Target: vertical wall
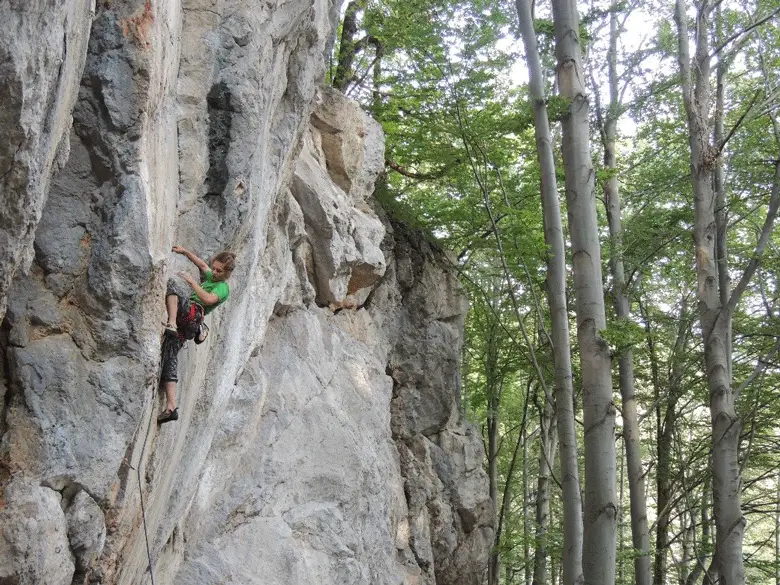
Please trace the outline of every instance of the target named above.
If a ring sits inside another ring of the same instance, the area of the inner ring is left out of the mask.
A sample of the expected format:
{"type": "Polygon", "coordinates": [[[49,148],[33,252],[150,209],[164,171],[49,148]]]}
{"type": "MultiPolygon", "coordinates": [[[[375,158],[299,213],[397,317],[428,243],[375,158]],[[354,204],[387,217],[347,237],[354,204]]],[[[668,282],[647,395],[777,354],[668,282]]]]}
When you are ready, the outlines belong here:
{"type": "Polygon", "coordinates": [[[274,583],[477,584],[492,538],[479,438],[457,419],[458,363],[465,306],[456,281],[436,250],[379,220],[369,196],[384,164],[382,129],[355,105],[331,90],[316,92],[339,6],[324,1],[196,0],[102,0],[97,4],[5,3],[9,22],[28,31],[2,75],[7,79],[38,66],[37,89],[10,90],[2,114],[12,136],[25,137],[21,148],[0,153],[9,168],[3,179],[21,198],[3,217],[5,284],[0,283],[0,299],[8,305],[0,332],[2,408],[0,422],[0,580],[17,584],[142,583],[148,579],[148,545],[158,583],[274,583]],[[159,427],[154,423],[162,405],[157,385],[165,279],[193,267],[169,248],[182,244],[204,257],[227,247],[238,255],[229,301],[208,317],[212,336],[201,346],[187,345],[180,358],[179,421],[159,427]],[[56,15],[63,44],[32,51],[43,13],[56,15]]]}

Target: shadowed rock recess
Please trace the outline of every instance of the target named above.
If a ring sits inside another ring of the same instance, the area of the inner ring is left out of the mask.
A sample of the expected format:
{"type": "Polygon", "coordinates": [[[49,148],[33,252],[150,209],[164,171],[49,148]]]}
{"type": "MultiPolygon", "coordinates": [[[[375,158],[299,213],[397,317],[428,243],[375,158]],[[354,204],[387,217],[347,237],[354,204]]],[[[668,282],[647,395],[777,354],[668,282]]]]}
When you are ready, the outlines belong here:
{"type": "Polygon", "coordinates": [[[156,584],[373,585],[478,585],[494,535],[478,431],[458,419],[459,359],[466,302],[443,254],[410,230],[381,216],[371,197],[383,167],[383,137],[380,126],[337,92],[319,87],[340,4],[324,1],[162,0],[14,0],[0,3],[0,126],[6,139],[0,149],[0,396],[0,585],[149,584],[149,553],[156,584]],[[212,332],[206,344],[185,346],[180,359],[179,421],[159,427],[154,423],[162,402],[157,386],[165,281],[178,271],[195,269],[169,249],[179,243],[206,257],[224,248],[238,254],[228,302],[207,318],[212,332]]]}

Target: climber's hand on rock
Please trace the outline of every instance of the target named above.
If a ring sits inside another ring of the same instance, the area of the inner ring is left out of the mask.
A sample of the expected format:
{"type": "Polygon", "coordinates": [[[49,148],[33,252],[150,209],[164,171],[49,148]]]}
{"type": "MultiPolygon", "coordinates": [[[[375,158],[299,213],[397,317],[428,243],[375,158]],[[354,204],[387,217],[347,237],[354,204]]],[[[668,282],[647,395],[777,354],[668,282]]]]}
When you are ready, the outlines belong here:
{"type": "Polygon", "coordinates": [[[185,254],[188,252],[187,251],[184,247],[176,245],[172,247],[172,251],[179,254],[185,254]]]}
{"type": "Polygon", "coordinates": [[[183,271],[179,271],[181,272],[178,272],[178,276],[182,278],[186,283],[192,285],[193,281],[192,277],[187,273],[183,271]]]}

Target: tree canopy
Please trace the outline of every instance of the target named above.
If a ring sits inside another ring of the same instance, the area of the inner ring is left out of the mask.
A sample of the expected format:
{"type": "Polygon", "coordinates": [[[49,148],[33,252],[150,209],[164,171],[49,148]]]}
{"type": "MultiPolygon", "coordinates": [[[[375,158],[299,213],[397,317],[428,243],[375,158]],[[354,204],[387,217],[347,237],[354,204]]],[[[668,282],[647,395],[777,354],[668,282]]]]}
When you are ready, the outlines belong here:
{"type": "Polygon", "coordinates": [[[780,237],[774,227],[780,196],[780,0],[600,0],[576,3],[570,0],[531,3],[532,20],[521,21],[523,4],[484,0],[353,0],[345,6],[328,80],[380,120],[386,134],[386,170],[376,197],[389,214],[417,226],[451,252],[471,300],[463,358],[463,415],[483,429],[496,521],[496,544],[484,577],[489,584],[564,583],[564,485],[568,477],[556,428],[566,407],[573,411],[576,459],[586,531],[595,514],[586,489],[594,483],[593,451],[587,447],[595,428],[589,408],[614,409],[614,419],[598,418],[614,451],[614,531],[595,547],[615,545],[614,578],[614,583],[723,583],[780,584],[780,237]],[[566,269],[564,311],[571,343],[562,354],[555,353],[550,271],[556,253],[566,269]],[[554,180],[565,248],[554,252],[543,206],[544,187],[554,180]],[[608,405],[593,406],[594,347],[606,357],[608,405]],[[598,285],[607,321],[592,331],[591,301],[580,303],[598,285]],[[574,81],[566,76],[565,38],[574,39],[581,58],[574,81]],[[574,394],[560,394],[556,371],[563,359],[570,360],[574,394]],[[543,98],[529,89],[531,47],[538,51],[543,98]],[[575,191],[574,175],[590,165],[591,190],[575,191]],[[552,147],[552,177],[540,166],[542,142],[552,147]],[[532,24],[536,47],[523,46],[522,24],[532,24]],[[588,228],[582,205],[592,199],[597,225],[588,228]],[[569,153],[577,139],[586,158],[572,166],[569,153]],[[546,112],[549,134],[540,142],[539,107],[546,112]],[[562,36],[565,16],[576,6],[575,27],[562,36]],[[644,529],[636,514],[641,500],[646,509],[644,529]],[[600,282],[587,281],[601,267],[600,282]]]}

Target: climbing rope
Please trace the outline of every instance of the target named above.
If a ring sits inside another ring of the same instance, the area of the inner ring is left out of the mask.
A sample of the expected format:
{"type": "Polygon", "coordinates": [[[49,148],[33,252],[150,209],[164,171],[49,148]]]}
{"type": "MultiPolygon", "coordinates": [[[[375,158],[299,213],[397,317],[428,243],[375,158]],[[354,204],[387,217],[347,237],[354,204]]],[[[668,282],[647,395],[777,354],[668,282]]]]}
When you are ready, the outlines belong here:
{"type": "MultiPolygon", "coordinates": [[[[138,484],[142,516],[144,534],[150,574],[151,580],[151,585],[155,585],[153,565],[153,561],[151,553],[148,533],[143,494],[140,469],[140,463],[138,468],[132,468],[136,471],[138,484]]],[[[144,445],[142,449],[140,461],[142,461],[145,448],[146,441],[144,441],[144,445]]],[[[152,407],[151,411],[154,415],[154,410],[152,407]]],[[[148,427],[147,428],[147,434],[148,432],[148,427]]]]}
{"type": "MultiPolygon", "coordinates": [[[[149,565],[150,576],[151,580],[151,585],[155,585],[154,576],[153,561],[150,548],[145,510],[140,473],[140,464],[137,470],[137,474],[142,515],[144,534],[146,543],[146,547],[149,565]]],[[[152,409],[152,413],[154,413],[154,409],[152,409]]],[[[143,456],[143,449],[142,454],[143,456]]]]}
{"type": "MultiPolygon", "coordinates": [[[[155,585],[154,575],[153,560],[150,547],[147,524],[141,477],[140,464],[143,460],[146,447],[146,440],[145,438],[139,458],[139,466],[136,470],[139,492],[142,515],[143,527],[151,581],[151,585],[155,585]]],[[[158,366],[157,374],[155,380],[158,382],[152,386],[152,406],[148,423],[145,437],[148,437],[149,433],[155,413],[154,405],[156,398],[162,366],[163,358],[158,366]]],[[[164,356],[166,351],[171,351],[168,341],[168,336],[164,336],[163,341],[162,353],[164,356]]]]}

